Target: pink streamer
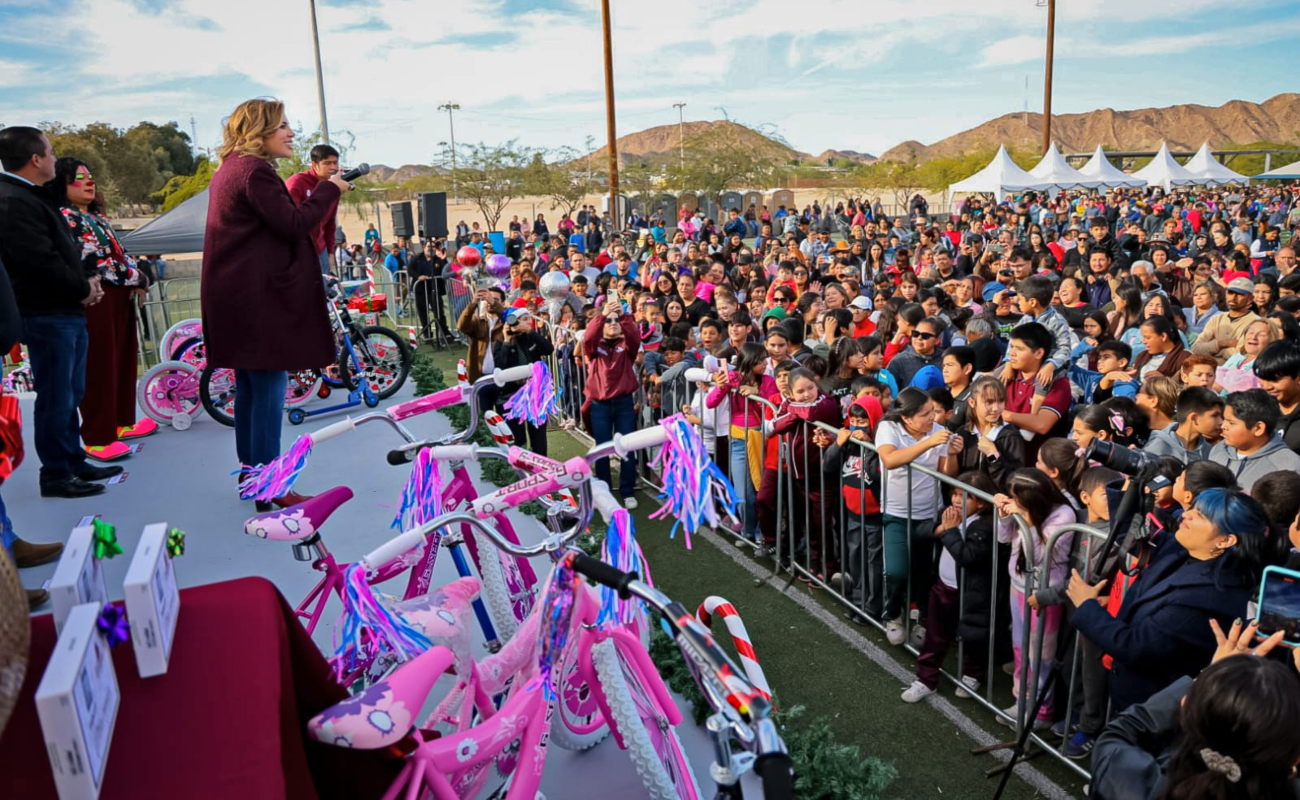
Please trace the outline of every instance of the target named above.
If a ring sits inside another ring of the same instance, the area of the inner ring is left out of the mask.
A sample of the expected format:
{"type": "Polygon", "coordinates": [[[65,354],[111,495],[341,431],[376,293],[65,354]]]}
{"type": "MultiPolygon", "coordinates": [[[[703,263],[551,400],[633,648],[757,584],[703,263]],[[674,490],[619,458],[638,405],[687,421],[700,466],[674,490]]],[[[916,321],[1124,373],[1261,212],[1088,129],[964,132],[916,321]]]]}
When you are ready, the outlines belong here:
{"type": "Polygon", "coordinates": [[[532,364],[532,375],[504,406],[506,418],[519,422],[528,422],[535,425],[544,425],[549,416],[558,412],[558,398],[549,369],[543,360],[532,364]]]}
{"type": "Polygon", "coordinates": [[[304,434],[297,439],[288,451],[264,465],[258,465],[247,472],[245,480],[240,483],[240,496],[245,499],[253,499],[265,502],[269,502],[288,493],[299,475],[304,468],[313,448],[313,443],[310,434],[304,434]]]}

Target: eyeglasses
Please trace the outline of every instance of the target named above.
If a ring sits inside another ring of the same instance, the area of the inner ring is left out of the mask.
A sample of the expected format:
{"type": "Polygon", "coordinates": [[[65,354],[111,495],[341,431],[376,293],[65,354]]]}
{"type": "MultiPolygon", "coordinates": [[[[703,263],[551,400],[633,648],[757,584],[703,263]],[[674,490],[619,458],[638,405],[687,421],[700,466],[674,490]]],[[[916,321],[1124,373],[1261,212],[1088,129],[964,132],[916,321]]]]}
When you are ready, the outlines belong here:
{"type": "Polygon", "coordinates": [[[73,182],[84,182],[90,184],[94,184],[95,182],[93,176],[88,173],[78,171],[73,178],[73,182]]]}

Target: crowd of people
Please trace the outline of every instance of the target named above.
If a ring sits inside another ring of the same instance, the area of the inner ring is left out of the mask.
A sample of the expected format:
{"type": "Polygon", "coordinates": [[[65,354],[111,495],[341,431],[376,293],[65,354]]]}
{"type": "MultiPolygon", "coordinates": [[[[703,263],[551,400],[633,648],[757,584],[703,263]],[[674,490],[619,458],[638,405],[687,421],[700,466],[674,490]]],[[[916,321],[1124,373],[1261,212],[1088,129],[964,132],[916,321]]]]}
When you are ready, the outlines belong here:
{"type": "MultiPolygon", "coordinates": [[[[1216,652],[1215,628],[1247,616],[1265,566],[1295,563],[1300,542],[1300,280],[1292,238],[1300,224],[1294,188],[1259,187],[1240,191],[1179,189],[967,199],[955,212],[932,217],[923,200],[893,218],[866,201],[746,213],[730,208],[731,230],[688,210],[670,235],[658,218],[639,218],[647,227],[603,236],[599,247],[513,222],[509,286],[480,290],[459,316],[471,373],[554,355],[565,413],[599,441],[680,412],[700,427],[711,453],[737,489],[741,512],[735,533],[754,542],[759,557],[797,559],[810,586],[835,586],[861,610],[846,614],[855,622],[879,621],[894,646],[909,640],[920,652],[916,679],[901,698],[914,703],[935,692],[946,655],[962,642],[961,697],[985,685],[990,646],[1005,657],[1017,702],[1004,716],[1022,717],[1043,688],[1048,700],[1026,724],[1063,739],[1067,756],[1085,760],[1116,724],[1207,666],[1216,652]],[[1114,450],[1135,453],[1157,470],[1149,536],[1094,561],[1131,468],[1114,450]],[[1019,685],[1024,661],[1041,652],[1038,680],[1047,681],[1059,640],[1081,633],[1075,691],[1019,685]],[[1097,538],[1076,532],[1080,522],[1098,530],[1097,538]]],[[[1231,780],[1224,765],[1266,767],[1244,744],[1212,736],[1216,755],[1177,767],[1204,786],[1231,780]]],[[[620,493],[633,508],[635,462],[622,463],[620,493]]],[[[1123,747],[1096,755],[1124,760],[1123,747]]],[[[526,431],[535,448],[546,432],[526,431]]]]}

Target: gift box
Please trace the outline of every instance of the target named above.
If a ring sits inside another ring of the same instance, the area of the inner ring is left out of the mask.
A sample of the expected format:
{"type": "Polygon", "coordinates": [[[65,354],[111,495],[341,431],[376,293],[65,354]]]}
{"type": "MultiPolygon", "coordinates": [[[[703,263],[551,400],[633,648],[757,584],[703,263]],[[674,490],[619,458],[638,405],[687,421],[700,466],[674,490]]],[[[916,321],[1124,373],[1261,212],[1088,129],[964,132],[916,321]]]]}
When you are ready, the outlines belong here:
{"type": "Polygon", "coordinates": [[[97,603],[85,603],[77,606],[69,612],[34,697],[39,720],[59,797],[63,800],[94,800],[99,794],[120,701],[120,692],[108,643],[96,625],[103,606],[97,603]]]}
{"type": "Polygon", "coordinates": [[[344,297],[349,299],[357,297],[363,296],[367,290],[369,282],[365,280],[353,280],[349,281],[341,281],[338,285],[344,297]]]}
{"type": "Polygon", "coordinates": [[[177,621],[180,601],[172,558],[167,547],[170,530],[164,522],[146,526],[131,562],[124,583],[125,602],[139,674],[143,679],[166,673],[177,621]]]}
{"type": "Polygon", "coordinates": [[[56,568],[49,587],[53,608],[53,615],[56,631],[62,632],[65,620],[76,606],[86,603],[102,605],[107,602],[107,591],[102,566],[94,554],[94,528],[88,525],[74,529],[66,545],[56,568]]]}
{"type": "Polygon", "coordinates": [[[378,313],[386,310],[387,304],[387,296],[383,293],[371,294],[373,295],[353,297],[349,298],[348,303],[348,309],[365,313],[372,312],[378,313]]]}

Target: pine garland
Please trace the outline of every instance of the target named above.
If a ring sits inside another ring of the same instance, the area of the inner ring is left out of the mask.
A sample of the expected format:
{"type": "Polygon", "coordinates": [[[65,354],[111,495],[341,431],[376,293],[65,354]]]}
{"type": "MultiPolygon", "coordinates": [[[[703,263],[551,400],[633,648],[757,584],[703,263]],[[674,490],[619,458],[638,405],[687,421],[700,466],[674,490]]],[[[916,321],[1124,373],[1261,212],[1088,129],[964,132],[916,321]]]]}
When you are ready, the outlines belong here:
{"type": "MultiPolygon", "coordinates": [[[[777,700],[779,710],[774,717],[791,757],[795,771],[795,794],[803,800],[877,800],[897,775],[895,768],[873,757],[863,755],[858,745],[844,744],[837,741],[826,717],[809,717],[804,706],[783,707],[777,700]]],[[[659,624],[653,624],[649,654],[668,687],[689,702],[695,723],[701,726],[712,711],[692,675],[678,646],[659,624]]]]}

